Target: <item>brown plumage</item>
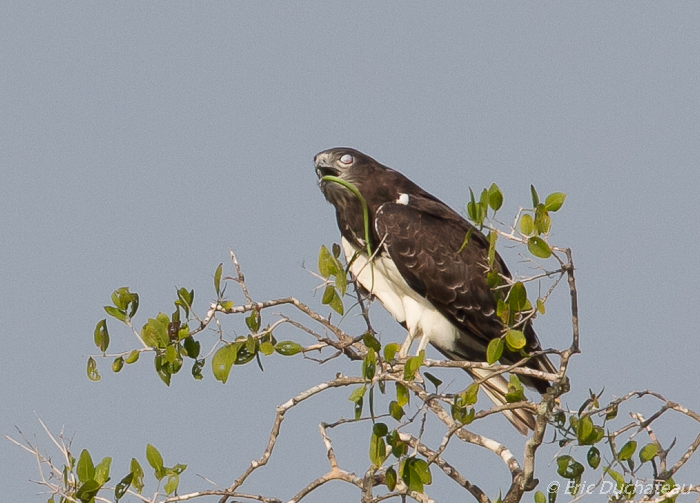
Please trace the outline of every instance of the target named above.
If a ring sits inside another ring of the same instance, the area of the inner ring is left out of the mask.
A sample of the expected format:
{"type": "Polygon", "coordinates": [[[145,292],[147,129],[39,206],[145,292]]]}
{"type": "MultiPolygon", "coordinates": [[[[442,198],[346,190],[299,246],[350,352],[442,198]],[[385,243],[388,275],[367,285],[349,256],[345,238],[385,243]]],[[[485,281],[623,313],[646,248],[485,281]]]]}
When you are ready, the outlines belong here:
{"type": "MultiPolygon", "coordinates": [[[[315,163],[318,176],[333,175],[352,183],[366,200],[370,219],[370,244],[373,252],[380,246],[374,261],[375,266],[371,278],[361,264],[366,262],[366,246],[362,207],[355,195],[338,183],[320,180],[319,185],[326,198],[335,208],[346,255],[357,252],[363,256],[351,268],[361,284],[381,301],[394,318],[409,329],[409,337],[401,351],[407,351],[413,337],[424,335],[422,344],[428,341],[439,351],[452,360],[485,361],[486,348],[491,340],[502,335],[504,327],[495,313],[497,303],[486,281],[488,243],[484,235],[448,206],[399,173],[378,163],[373,159],[351,148],[335,148],[316,154],[315,163]],[[460,251],[465,235],[472,228],[472,234],[467,246],[460,251]]],[[[499,375],[486,381],[482,386],[494,403],[505,403],[506,381],[499,375]]],[[[534,418],[525,410],[505,413],[509,420],[524,434],[534,427],[534,418]]],[[[539,351],[541,347],[531,323],[527,322],[523,329],[526,339],[526,352],[539,351]]],[[[538,356],[527,363],[527,367],[547,372],[556,372],[548,357],[538,356]]],[[[520,375],[522,382],[542,393],[546,392],[549,382],[520,375]]],[[[501,358],[502,363],[511,364],[520,360],[521,356],[506,349],[501,358]]],[[[497,253],[494,266],[503,276],[511,276],[501,257],[497,253]]],[[[470,369],[469,373],[476,379],[488,375],[488,371],[470,369]]]]}

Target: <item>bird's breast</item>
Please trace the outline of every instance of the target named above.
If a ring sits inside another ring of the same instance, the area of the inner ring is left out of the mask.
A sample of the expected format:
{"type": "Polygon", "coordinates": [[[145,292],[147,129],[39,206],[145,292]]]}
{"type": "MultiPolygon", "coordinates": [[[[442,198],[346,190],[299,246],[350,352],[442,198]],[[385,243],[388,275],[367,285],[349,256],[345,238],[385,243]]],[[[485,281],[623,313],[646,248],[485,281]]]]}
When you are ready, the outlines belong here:
{"type": "Polygon", "coordinates": [[[390,257],[385,254],[378,254],[370,265],[368,261],[366,252],[360,250],[343,237],[341,241],[347,261],[356,256],[349,269],[364,288],[380,300],[381,304],[392,316],[397,322],[404,323],[412,334],[426,334],[432,344],[439,348],[449,351],[454,349],[455,342],[459,336],[459,330],[424,297],[411,288],[407,283],[390,257]]]}

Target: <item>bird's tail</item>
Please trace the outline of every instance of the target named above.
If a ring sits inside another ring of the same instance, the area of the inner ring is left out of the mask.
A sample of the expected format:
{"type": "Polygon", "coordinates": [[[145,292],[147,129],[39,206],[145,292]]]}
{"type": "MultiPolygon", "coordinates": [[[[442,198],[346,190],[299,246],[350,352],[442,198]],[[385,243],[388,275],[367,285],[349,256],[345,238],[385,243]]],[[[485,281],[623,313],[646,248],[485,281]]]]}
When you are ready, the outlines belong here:
{"type": "MultiPolygon", "coordinates": [[[[480,387],[492,401],[497,406],[507,404],[506,395],[508,392],[508,383],[502,375],[496,375],[481,383],[480,387]]],[[[511,409],[502,412],[505,416],[521,434],[527,436],[530,430],[535,430],[535,418],[533,414],[526,410],[522,409],[511,409]]],[[[493,373],[488,369],[471,368],[466,370],[474,380],[479,380],[486,378],[493,373]]]]}

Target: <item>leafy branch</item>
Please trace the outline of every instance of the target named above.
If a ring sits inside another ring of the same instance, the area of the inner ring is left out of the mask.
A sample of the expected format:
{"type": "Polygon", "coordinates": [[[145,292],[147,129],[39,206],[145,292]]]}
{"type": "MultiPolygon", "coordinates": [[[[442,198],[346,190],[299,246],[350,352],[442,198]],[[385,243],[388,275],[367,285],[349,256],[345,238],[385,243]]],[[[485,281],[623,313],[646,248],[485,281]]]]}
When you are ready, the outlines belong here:
{"type": "MultiPolygon", "coordinates": [[[[699,424],[700,415],[652,391],[636,391],[604,403],[601,393],[593,393],[575,410],[561,407],[561,398],[571,389],[567,373],[572,356],[580,352],[579,315],[575,271],[571,250],[549,245],[552,216],[564,203],[565,195],[553,192],[542,203],[532,187],[532,208],[520,209],[513,225],[505,230],[493,226],[493,217],[504,201],[495,183],[476,200],[472,191],[466,213],[478,228],[488,231],[488,263],[482,265],[498,302],[497,314],[505,326],[503,336],[488,346],[486,363],[426,359],[424,353],[402,359],[397,343],[381,344],[370,324],[370,301],[347,287],[354,283],[341,259],[339,246],[320,247],[318,269],[324,291],[322,302],[341,316],[359,308],[368,328],[360,333],[349,333],[328,314],[321,314],[293,297],[256,301],[251,295],[236,254],[229,252],[234,273],[226,276],[223,263],[213,272],[215,299],[201,316],[195,310],[195,290],[177,288],[172,314],[158,313],[136,331],[133,321],[139,310],[139,296],[125,287],[115,290],[105,312],[132,332],[137,346],[111,353],[107,319],[98,321],[93,336],[99,354],[88,357],[87,374],[92,381],[100,380],[97,359],[112,358],[111,368],[116,374],[152,353],[157,376],[168,386],[189,360],[193,379],[203,380],[208,361],[213,377],[225,384],[234,368],[255,361],[261,368],[270,356],[301,357],[322,365],[340,356],[358,362],[357,376],[340,375],[300,392],[276,408],[268,440],[261,454],[226,487],[178,494],[179,478],[187,465],[166,466],[158,449],[148,444],[145,459],[158,483],[152,498],[144,496],[144,470],[136,457],[116,484],[110,485],[111,458],[105,457],[95,465],[87,449],[75,457],[70,443],[40,424],[60,454],[60,463],[45,455],[19,432],[22,440],[8,439],[36,458],[41,478],[36,482],[50,491],[52,502],[115,502],[127,495],[144,502],[167,503],[220,495],[221,500],[279,502],[278,497],[244,492],[250,475],[268,465],[280,437],[282,424],[292,410],[334,389],[347,389],[352,417],[320,422],[318,431],[330,466],[327,472],[298,488],[289,501],[299,501],[330,481],[340,481],[355,487],[364,503],[410,498],[420,502],[434,501],[429,495],[438,473],[467,492],[479,503],[520,501],[533,490],[536,503],[555,502],[558,492],[543,493],[535,474],[537,454],[543,447],[555,452],[557,474],[568,482],[564,491],[577,500],[587,495],[581,489],[583,474],[590,470],[597,475],[596,488],[613,483],[617,500],[672,501],[687,488],[676,485],[674,479],[700,447],[700,433],[679,457],[670,457],[676,442],[664,443],[651,426],[670,413],[680,414],[699,424]],[[570,346],[525,353],[522,329],[529,320],[545,314],[547,302],[555,287],[568,285],[571,317],[570,346]],[[491,498],[463,468],[464,460],[449,460],[447,447],[454,442],[469,444],[500,460],[509,472],[502,497],[491,498]],[[434,372],[469,368],[489,369],[492,375],[510,373],[508,402],[499,406],[486,406],[479,401],[480,380],[461,390],[450,389],[434,372]],[[474,432],[475,427],[496,413],[524,409],[536,416],[535,428],[519,454],[500,440],[474,432]],[[355,423],[368,424],[367,468],[360,476],[341,466],[333,448],[331,430],[355,423]],[[540,272],[530,277],[511,279],[497,272],[495,247],[499,237],[524,245],[540,272]],[[648,419],[632,410],[629,422],[615,426],[620,408],[642,399],[658,401],[659,407],[648,419]],[[518,375],[551,381],[551,388],[537,401],[528,401],[518,375]],[[559,357],[557,373],[533,370],[524,366],[530,359],[545,354],[559,357]],[[430,418],[437,419],[443,429],[441,440],[433,446],[424,435],[430,418]],[[248,335],[228,339],[222,323],[227,319],[238,319],[248,335]],[[526,284],[550,282],[545,294],[532,301],[528,299],[526,284]],[[497,363],[505,347],[521,355],[520,361],[506,366],[497,363]],[[301,336],[296,340],[277,340],[282,327],[289,327],[301,336]],[[240,287],[240,304],[226,294],[230,284],[240,287]],[[648,480],[654,492],[641,494],[637,489],[639,480],[648,480]],[[552,259],[557,266],[544,268],[539,261],[552,259]],[[270,315],[272,309],[288,310],[270,315]]],[[[476,237],[473,230],[465,236],[463,247],[476,237]]],[[[687,490],[700,493],[700,485],[687,490]]]]}

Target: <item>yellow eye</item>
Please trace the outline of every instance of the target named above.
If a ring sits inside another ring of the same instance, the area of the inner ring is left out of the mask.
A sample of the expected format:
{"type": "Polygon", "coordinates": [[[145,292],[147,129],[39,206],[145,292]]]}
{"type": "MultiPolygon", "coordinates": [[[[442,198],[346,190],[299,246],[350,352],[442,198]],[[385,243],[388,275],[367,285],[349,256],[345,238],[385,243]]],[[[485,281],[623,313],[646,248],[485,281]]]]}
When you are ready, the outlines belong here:
{"type": "Polygon", "coordinates": [[[340,162],[347,165],[351,164],[353,162],[353,158],[352,155],[348,154],[344,154],[340,159],[340,162]]]}

